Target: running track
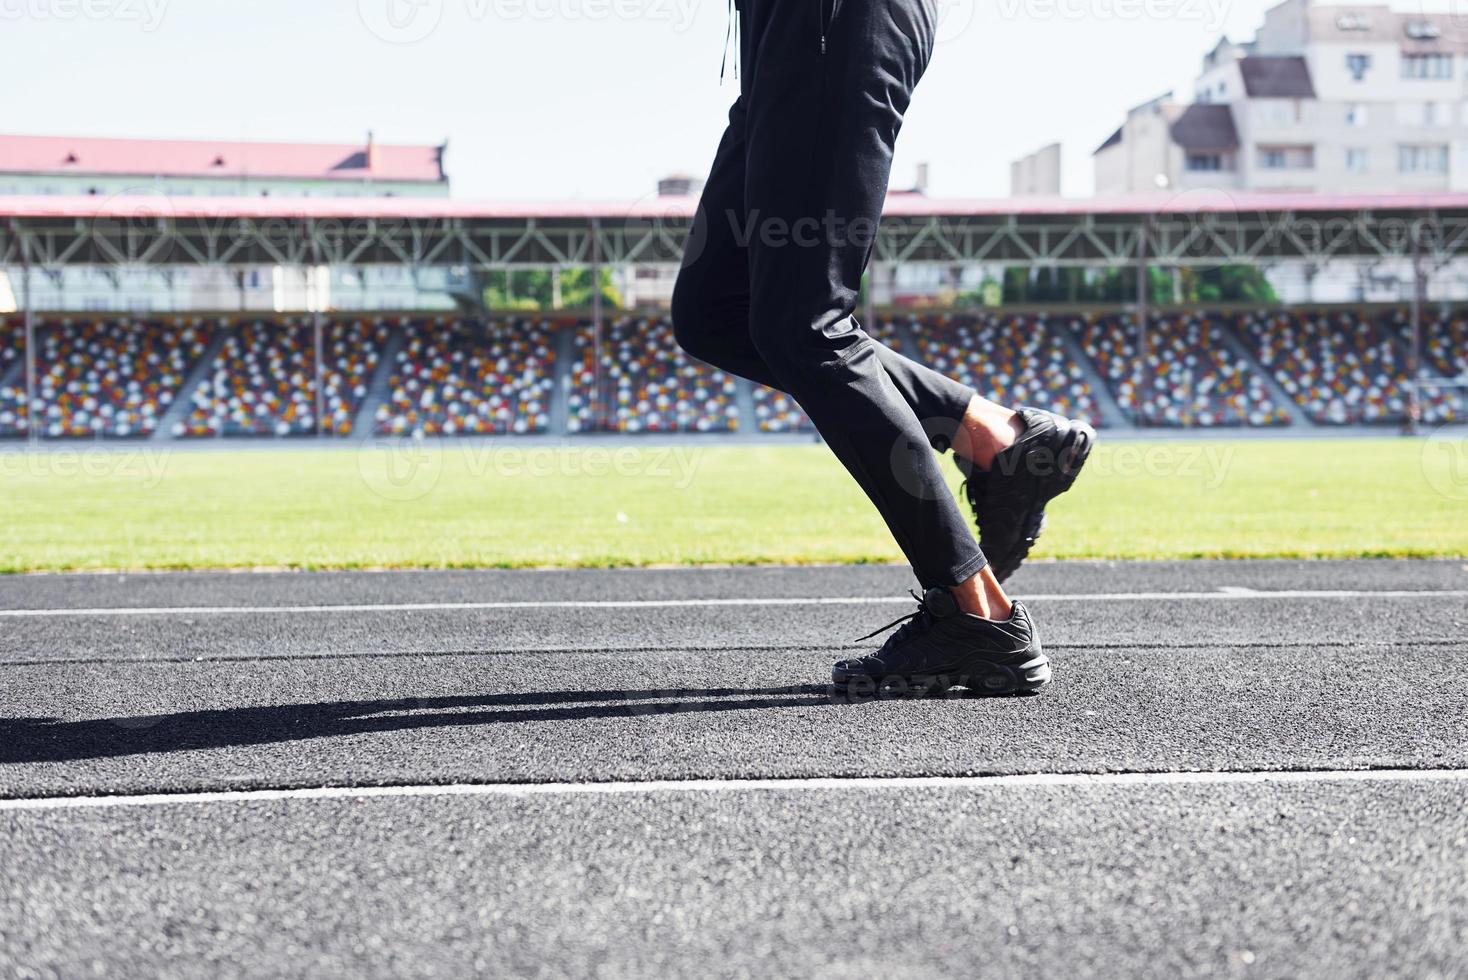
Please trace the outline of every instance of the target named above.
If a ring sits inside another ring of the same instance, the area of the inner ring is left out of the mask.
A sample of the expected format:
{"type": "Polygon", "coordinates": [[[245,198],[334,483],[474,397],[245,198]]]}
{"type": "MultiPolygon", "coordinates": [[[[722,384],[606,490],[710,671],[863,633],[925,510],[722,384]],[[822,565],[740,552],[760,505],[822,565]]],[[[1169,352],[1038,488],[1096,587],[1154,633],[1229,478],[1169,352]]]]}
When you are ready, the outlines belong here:
{"type": "Polygon", "coordinates": [[[905,613],[906,574],[894,568],[85,576],[0,578],[0,975],[603,975],[1462,976],[1468,946],[1468,571],[1463,562],[1196,562],[1169,564],[1033,564],[1013,584],[1033,602],[1058,679],[1042,697],[839,703],[822,686],[847,641],[905,613]]]}

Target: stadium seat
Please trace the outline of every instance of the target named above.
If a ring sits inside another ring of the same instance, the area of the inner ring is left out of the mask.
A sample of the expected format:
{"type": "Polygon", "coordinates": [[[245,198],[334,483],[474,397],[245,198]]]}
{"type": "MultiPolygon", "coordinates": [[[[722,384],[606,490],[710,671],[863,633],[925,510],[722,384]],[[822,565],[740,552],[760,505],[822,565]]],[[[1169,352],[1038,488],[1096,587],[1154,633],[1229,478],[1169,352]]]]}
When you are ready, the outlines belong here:
{"type": "MultiPolygon", "coordinates": [[[[178,393],[184,379],[207,347],[212,327],[197,319],[177,318],[156,321],[121,319],[61,320],[37,325],[37,397],[31,409],[40,435],[47,438],[136,438],[151,435],[178,393]]],[[[25,432],[23,381],[0,396],[0,425],[14,434],[25,432]]]]}
{"type": "Polygon", "coordinates": [[[1100,425],[1103,419],[1090,383],[1045,315],[934,314],[911,318],[909,325],[917,345],[919,360],[977,390],[982,395],[1006,406],[1035,405],[1100,425]]]}
{"type": "Polygon", "coordinates": [[[592,326],[584,323],[577,329],[568,426],[571,432],[609,431],[627,433],[662,432],[734,432],[739,426],[735,378],[687,356],[677,344],[670,321],[623,318],[608,323],[602,336],[600,402],[595,398],[597,375],[592,326]]]}
{"type": "Polygon", "coordinates": [[[1135,315],[1090,316],[1074,320],[1071,327],[1120,406],[1136,412],[1147,425],[1167,427],[1277,426],[1290,424],[1289,411],[1274,402],[1267,383],[1251,363],[1237,356],[1220,333],[1224,326],[1213,314],[1201,312],[1152,317],[1145,380],[1138,369],[1139,329],[1135,315]]]}
{"type": "MultiPolygon", "coordinates": [[[[229,334],[208,373],[190,395],[192,408],[187,418],[175,425],[173,435],[183,437],[267,435],[284,436],[313,434],[317,431],[314,329],[309,320],[289,319],[282,321],[256,320],[240,324],[229,334]]],[[[325,326],[323,341],[325,413],[321,430],[326,434],[348,435],[376,368],[389,330],[387,324],[335,320],[325,326]]]]}
{"type": "MultiPolygon", "coordinates": [[[[1375,314],[1352,311],[1287,310],[1246,313],[1238,317],[1241,332],[1249,339],[1259,360],[1315,423],[1326,425],[1400,423],[1407,417],[1408,323],[1405,311],[1375,314]]],[[[1422,420],[1436,424],[1466,417],[1461,391],[1430,390],[1424,393],[1422,420]]]]}
{"type": "Polygon", "coordinates": [[[1446,314],[1435,312],[1426,319],[1423,332],[1423,341],[1426,356],[1433,368],[1447,378],[1468,380],[1468,319],[1460,310],[1446,314]]]}
{"type": "Polygon", "coordinates": [[[375,415],[377,433],[401,435],[474,435],[543,433],[548,429],[555,382],[554,325],[542,320],[494,320],[488,323],[470,319],[442,318],[410,322],[404,328],[406,337],[391,374],[389,397],[375,415]]]}
{"type": "Polygon", "coordinates": [[[18,374],[12,374],[24,354],[24,326],[19,318],[0,317],[0,438],[24,435],[26,431],[24,378],[18,374]]]}

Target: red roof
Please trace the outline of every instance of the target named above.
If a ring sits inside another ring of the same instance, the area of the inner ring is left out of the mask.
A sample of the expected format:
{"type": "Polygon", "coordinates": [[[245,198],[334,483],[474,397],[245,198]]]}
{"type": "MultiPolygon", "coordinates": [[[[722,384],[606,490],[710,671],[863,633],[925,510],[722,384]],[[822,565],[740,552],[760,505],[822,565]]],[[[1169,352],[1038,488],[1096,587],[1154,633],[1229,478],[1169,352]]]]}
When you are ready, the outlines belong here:
{"type": "MultiPolygon", "coordinates": [[[[696,198],[647,196],[636,201],[580,200],[470,200],[408,197],[374,198],[74,196],[0,196],[0,217],[39,218],[117,218],[173,217],[183,219],[273,218],[284,219],[493,219],[522,220],[530,218],[597,219],[608,221],[690,217],[696,209],[696,198]]],[[[1028,197],[1005,199],[937,199],[915,194],[894,194],[887,198],[885,213],[892,217],[1193,214],[1208,213],[1326,212],[1468,210],[1468,192],[1434,192],[1336,194],[1198,191],[1090,198],[1028,197]]]]}
{"type": "Polygon", "coordinates": [[[368,145],[123,139],[0,135],[0,173],[27,173],[239,178],[244,177],[324,180],[439,181],[444,179],[441,163],[442,147],[374,144],[369,157],[368,145]]]}

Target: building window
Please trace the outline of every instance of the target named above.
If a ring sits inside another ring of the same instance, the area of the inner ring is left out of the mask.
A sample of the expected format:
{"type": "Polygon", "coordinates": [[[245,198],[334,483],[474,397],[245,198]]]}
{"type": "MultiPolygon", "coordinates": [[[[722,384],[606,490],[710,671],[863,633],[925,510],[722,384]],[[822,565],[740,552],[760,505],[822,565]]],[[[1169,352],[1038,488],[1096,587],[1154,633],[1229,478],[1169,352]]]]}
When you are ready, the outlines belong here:
{"type": "Polygon", "coordinates": [[[1260,146],[1258,157],[1260,170],[1308,170],[1314,168],[1314,148],[1310,146],[1260,146]]]}
{"type": "Polygon", "coordinates": [[[1223,162],[1221,154],[1213,153],[1189,153],[1186,158],[1186,170],[1194,172],[1215,172],[1223,170],[1223,162]]]}
{"type": "Polygon", "coordinates": [[[1447,174],[1449,167],[1449,151],[1447,146],[1439,145],[1404,145],[1399,147],[1399,171],[1404,174],[1447,174]]]}
{"type": "Polygon", "coordinates": [[[1366,173],[1369,169],[1369,151],[1365,148],[1347,148],[1345,152],[1345,167],[1348,172],[1357,173],[1366,173]]]}
{"type": "Polygon", "coordinates": [[[1284,100],[1262,99],[1256,102],[1256,118],[1261,126],[1274,127],[1290,127],[1303,122],[1303,106],[1300,100],[1284,100]]]}
{"type": "Polygon", "coordinates": [[[1347,53],[1346,58],[1346,69],[1354,81],[1359,82],[1363,81],[1371,66],[1371,55],[1364,53],[1347,53]]]}
{"type": "Polygon", "coordinates": [[[1429,80],[1444,80],[1453,78],[1453,56],[1449,54],[1434,53],[1430,54],[1405,54],[1402,58],[1402,77],[1406,79],[1429,80]]]}
{"type": "Polygon", "coordinates": [[[1360,103],[1351,103],[1346,106],[1345,115],[1345,121],[1348,126],[1363,127],[1368,124],[1369,115],[1367,105],[1360,103]]]}

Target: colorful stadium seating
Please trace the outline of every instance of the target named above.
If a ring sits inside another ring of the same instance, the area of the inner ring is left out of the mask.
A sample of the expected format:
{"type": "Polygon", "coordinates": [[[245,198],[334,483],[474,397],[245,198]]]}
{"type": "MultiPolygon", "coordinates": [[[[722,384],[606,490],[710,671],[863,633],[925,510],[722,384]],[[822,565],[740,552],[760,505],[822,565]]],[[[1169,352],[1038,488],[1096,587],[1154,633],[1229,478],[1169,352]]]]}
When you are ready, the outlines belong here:
{"type": "MultiPolygon", "coordinates": [[[[288,319],[283,321],[255,320],[233,327],[207,374],[190,395],[192,407],[186,419],[176,424],[173,435],[183,437],[262,435],[285,436],[312,434],[317,431],[314,327],[308,320],[288,319]]],[[[326,434],[349,435],[387,338],[387,324],[358,321],[331,321],[323,330],[325,412],[320,430],[326,434]]]]}
{"type": "Polygon", "coordinates": [[[23,352],[24,340],[24,326],[20,319],[0,316],[0,376],[4,375],[9,368],[19,360],[23,352]]]}
{"type": "Polygon", "coordinates": [[[1035,405],[1101,425],[1102,414],[1086,375],[1071,355],[1057,329],[1042,315],[957,314],[916,317],[909,324],[918,348],[918,358],[931,367],[970,386],[984,396],[1006,406],[1035,405]]]}
{"type": "Polygon", "coordinates": [[[12,372],[22,357],[24,350],[24,327],[19,318],[0,317],[0,438],[25,435],[25,417],[24,406],[25,394],[23,377],[12,372]]]}
{"type": "Polygon", "coordinates": [[[1130,314],[1079,318],[1071,324],[1085,353],[1094,363],[1119,405],[1150,425],[1168,427],[1276,426],[1290,423],[1289,411],[1273,401],[1267,382],[1249,362],[1237,356],[1223,336],[1224,325],[1211,313],[1161,315],[1151,319],[1145,380],[1138,366],[1139,337],[1136,317],[1130,314]]]}
{"type": "MultiPolygon", "coordinates": [[[[911,315],[877,321],[871,332],[885,343],[963,381],[1003,404],[1039,404],[1101,424],[1103,395],[1088,382],[1099,375],[1120,407],[1160,426],[1276,426],[1293,417],[1273,396],[1281,387],[1312,422],[1326,425],[1400,423],[1407,410],[1410,322],[1405,307],[1362,311],[1343,309],[1170,314],[1154,317],[1145,390],[1138,397],[1137,329],[1131,316],[968,313],[911,315]],[[1091,374],[1075,352],[1084,352],[1096,370],[1091,374]]],[[[334,316],[325,325],[325,433],[348,435],[375,385],[383,387],[372,430],[383,435],[546,434],[556,399],[565,394],[569,432],[735,432],[741,424],[738,379],[688,357],[678,348],[667,319],[626,317],[606,323],[599,367],[593,361],[591,326],[536,318],[481,320],[448,316],[407,321],[334,316]],[[573,343],[575,356],[558,374],[558,343],[573,343]],[[390,344],[398,351],[386,378],[380,361],[390,344]]],[[[308,318],[117,318],[80,316],[37,323],[37,415],[42,438],[141,437],[155,432],[176,397],[185,396],[188,411],[169,433],[180,437],[305,435],[316,432],[314,333],[308,318]],[[219,331],[219,352],[190,392],[180,391],[185,379],[219,331]]],[[[1468,378],[1468,313],[1428,307],[1423,330],[1424,362],[1431,378],[1468,378]]],[[[27,434],[20,317],[0,316],[0,438],[27,434]]],[[[813,432],[808,418],[789,396],[754,384],[752,423],[761,433],[813,432]]],[[[1425,387],[1421,420],[1427,424],[1468,419],[1468,388],[1425,387]]]]}
{"type": "Polygon", "coordinates": [[[665,319],[648,320],[624,318],[607,323],[602,336],[600,400],[595,399],[597,377],[592,325],[581,324],[575,338],[577,350],[570,395],[569,431],[574,432],[608,431],[628,433],[659,432],[736,432],[739,423],[735,378],[687,356],[676,343],[671,323],[665,319]]]}
{"type": "Polygon", "coordinates": [[[406,324],[404,343],[394,366],[388,399],[376,413],[375,426],[378,433],[405,435],[471,435],[544,433],[548,428],[555,385],[556,357],[552,324],[540,320],[490,321],[443,318],[406,324]]]}
{"type": "Polygon", "coordinates": [[[809,418],[792,397],[783,392],[760,385],[754,385],[752,391],[756,426],[761,433],[814,432],[814,427],[809,418]]]}
{"type": "MultiPolygon", "coordinates": [[[[1257,357],[1314,422],[1327,425],[1397,423],[1405,420],[1408,396],[1407,320],[1404,312],[1364,315],[1349,311],[1288,310],[1240,314],[1238,321],[1241,331],[1253,345],[1257,357]]],[[[1462,391],[1428,391],[1424,393],[1422,419],[1430,424],[1465,418],[1462,391]]]]}
{"type": "MultiPolygon", "coordinates": [[[[170,318],[156,322],[123,319],[53,320],[37,326],[37,382],[35,412],[40,435],[49,438],[106,437],[125,438],[151,435],[181,387],[186,376],[206,348],[213,327],[195,318],[170,318]]],[[[0,424],[15,434],[26,430],[21,414],[23,383],[18,383],[0,406],[0,424]]]]}
{"type": "Polygon", "coordinates": [[[1424,322],[1423,341],[1425,354],[1432,367],[1447,378],[1468,380],[1468,319],[1462,312],[1454,312],[1448,316],[1435,312],[1424,322]]]}

